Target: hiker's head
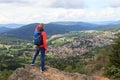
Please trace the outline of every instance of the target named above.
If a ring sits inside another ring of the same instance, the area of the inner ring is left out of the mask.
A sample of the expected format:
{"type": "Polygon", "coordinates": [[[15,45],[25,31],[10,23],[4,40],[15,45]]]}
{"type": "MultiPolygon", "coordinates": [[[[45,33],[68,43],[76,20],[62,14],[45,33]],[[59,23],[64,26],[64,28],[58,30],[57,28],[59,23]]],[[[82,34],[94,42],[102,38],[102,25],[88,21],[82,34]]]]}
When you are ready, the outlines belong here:
{"type": "Polygon", "coordinates": [[[44,28],[44,24],[42,23],[40,23],[39,26],[39,28],[44,28]]]}
{"type": "Polygon", "coordinates": [[[41,23],[37,25],[35,29],[35,31],[44,30],[44,25],[45,24],[41,23]]]}

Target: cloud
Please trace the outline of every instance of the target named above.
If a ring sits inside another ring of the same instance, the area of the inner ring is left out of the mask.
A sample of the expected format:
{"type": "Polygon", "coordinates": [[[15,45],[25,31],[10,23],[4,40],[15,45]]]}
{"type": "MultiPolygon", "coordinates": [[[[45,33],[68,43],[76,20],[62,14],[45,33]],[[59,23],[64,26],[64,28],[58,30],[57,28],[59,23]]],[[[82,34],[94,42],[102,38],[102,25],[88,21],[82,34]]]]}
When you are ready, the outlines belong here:
{"type": "Polygon", "coordinates": [[[115,8],[120,7],[120,0],[110,0],[110,5],[108,6],[115,8]]]}
{"type": "MultiPolygon", "coordinates": [[[[119,15],[120,7],[116,8],[110,7],[106,7],[103,9],[94,10],[90,10],[87,8],[83,8],[86,6],[84,0],[82,3],[82,0],[69,0],[69,3],[68,0],[60,0],[62,1],[54,0],[41,0],[43,1],[37,0],[21,0],[21,1],[25,1],[24,5],[21,6],[22,3],[23,5],[23,2],[20,4],[16,2],[17,0],[13,0],[11,1],[15,1],[15,4],[11,2],[12,3],[8,3],[0,4],[0,23],[27,23],[46,22],[63,21],[92,21],[109,20],[116,20],[120,19],[120,13],[119,15]],[[56,2],[57,1],[59,2],[56,2]],[[77,1],[79,2],[76,2],[77,1]],[[68,3],[70,4],[67,4],[68,3]],[[60,6],[57,6],[58,5],[60,6]],[[84,6],[81,6],[82,5],[84,6]]],[[[0,0],[1,1],[3,0],[0,0]]]]}
{"type": "Polygon", "coordinates": [[[120,20],[120,13],[119,15],[120,8],[114,9],[116,8],[107,7],[103,9],[98,11],[91,11],[90,10],[89,15],[86,15],[86,19],[88,19],[89,21],[93,21],[91,20],[96,21],[105,21],[116,20],[120,20]]]}
{"type": "Polygon", "coordinates": [[[74,9],[85,8],[86,6],[85,1],[83,0],[63,0],[57,1],[59,0],[53,0],[53,4],[52,2],[51,7],[58,8],[64,8],[69,9],[73,8],[74,9]]]}
{"type": "Polygon", "coordinates": [[[25,0],[0,0],[0,3],[8,3],[6,4],[10,3],[8,4],[13,3],[25,3],[27,1],[25,0]]]}
{"type": "Polygon", "coordinates": [[[59,9],[54,8],[50,8],[50,9],[34,7],[35,8],[31,7],[19,7],[8,5],[8,7],[6,7],[5,9],[5,4],[4,6],[0,7],[0,14],[1,20],[0,18],[0,23],[32,23],[36,22],[34,23],[39,22],[49,22],[60,21],[69,20],[73,21],[77,19],[78,20],[79,18],[82,19],[81,17],[83,17],[85,13],[83,9],[71,9],[57,8],[59,9]],[[3,7],[4,7],[3,9],[2,7],[3,7]]]}
{"type": "Polygon", "coordinates": [[[20,6],[21,4],[25,6],[34,6],[45,7],[49,7],[49,5],[51,5],[52,0],[51,1],[47,0],[40,0],[42,1],[38,0],[0,0],[0,4],[2,4],[9,5],[7,4],[14,6],[15,5],[20,6]]]}
{"type": "Polygon", "coordinates": [[[57,8],[49,8],[48,10],[48,8],[28,7],[23,7],[7,6],[10,8],[8,8],[4,6],[4,9],[0,8],[0,10],[3,10],[1,11],[0,12],[0,23],[31,23],[42,22],[46,22],[63,21],[87,21],[85,22],[90,21],[94,21],[107,20],[114,19],[112,20],[120,19],[120,16],[119,11],[120,9],[118,9],[117,8],[118,13],[117,11],[116,13],[116,9],[112,8],[106,8],[102,10],[98,11],[89,11],[86,9],[67,9],[61,8],[55,9],[57,8]],[[12,9],[13,8],[15,9],[12,9]]]}
{"type": "Polygon", "coordinates": [[[31,6],[29,5],[42,7],[55,8],[65,8],[69,9],[73,8],[77,9],[75,8],[79,9],[77,8],[85,8],[86,6],[85,2],[83,1],[85,0],[40,0],[42,1],[38,0],[0,0],[0,3],[9,4],[16,4],[17,2],[17,5],[24,4],[27,6],[31,6]]]}

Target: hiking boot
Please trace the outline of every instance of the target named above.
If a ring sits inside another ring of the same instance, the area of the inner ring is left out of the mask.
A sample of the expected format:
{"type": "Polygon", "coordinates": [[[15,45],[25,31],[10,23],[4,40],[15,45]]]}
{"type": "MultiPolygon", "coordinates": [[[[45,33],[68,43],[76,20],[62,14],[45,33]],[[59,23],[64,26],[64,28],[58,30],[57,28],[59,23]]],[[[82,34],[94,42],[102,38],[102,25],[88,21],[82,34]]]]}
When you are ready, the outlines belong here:
{"type": "Polygon", "coordinates": [[[32,66],[35,64],[30,64],[32,66]]]}
{"type": "Polygon", "coordinates": [[[43,73],[43,72],[40,68],[40,72],[43,73]]]}
{"type": "Polygon", "coordinates": [[[46,71],[46,69],[45,67],[43,71],[40,67],[40,71],[41,73],[45,71],[46,71]]]}

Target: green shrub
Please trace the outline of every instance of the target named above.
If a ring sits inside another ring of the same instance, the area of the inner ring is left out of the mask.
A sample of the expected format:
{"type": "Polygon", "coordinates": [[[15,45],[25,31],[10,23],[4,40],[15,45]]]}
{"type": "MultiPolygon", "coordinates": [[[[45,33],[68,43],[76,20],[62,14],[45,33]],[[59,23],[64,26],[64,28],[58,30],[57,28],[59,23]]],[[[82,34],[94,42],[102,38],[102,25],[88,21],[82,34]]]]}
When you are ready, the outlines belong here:
{"type": "Polygon", "coordinates": [[[117,68],[117,67],[113,65],[108,67],[105,69],[105,74],[107,77],[116,78],[120,78],[120,68],[117,68]]]}
{"type": "Polygon", "coordinates": [[[114,44],[112,44],[112,52],[109,56],[109,61],[105,69],[105,73],[104,74],[109,77],[114,78],[120,78],[120,34],[119,32],[116,36],[116,38],[114,40],[114,44]]]}
{"type": "Polygon", "coordinates": [[[12,75],[12,71],[10,70],[3,70],[5,71],[0,71],[0,80],[8,80],[8,78],[10,75],[11,73],[12,75]]]}

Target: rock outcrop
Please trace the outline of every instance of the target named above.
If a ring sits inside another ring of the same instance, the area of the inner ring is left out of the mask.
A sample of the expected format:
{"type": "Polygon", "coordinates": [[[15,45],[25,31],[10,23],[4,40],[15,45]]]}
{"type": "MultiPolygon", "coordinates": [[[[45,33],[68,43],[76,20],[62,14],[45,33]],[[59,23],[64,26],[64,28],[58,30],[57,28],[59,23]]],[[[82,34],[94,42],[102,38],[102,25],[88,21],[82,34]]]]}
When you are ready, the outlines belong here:
{"type": "Polygon", "coordinates": [[[82,74],[76,73],[70,73],[58,70],[59,69],[52,68],[48,66],[46,66],[46,71],[42,72],[40,72],[40,67],[35,65],[34,66],[28,65],[26,65],[25,68],[20,68],[16,69],[13,73],[9,78],[8,80],[97,80],[92,77],[87,76],[82,74]]]}

